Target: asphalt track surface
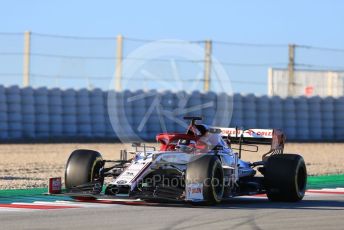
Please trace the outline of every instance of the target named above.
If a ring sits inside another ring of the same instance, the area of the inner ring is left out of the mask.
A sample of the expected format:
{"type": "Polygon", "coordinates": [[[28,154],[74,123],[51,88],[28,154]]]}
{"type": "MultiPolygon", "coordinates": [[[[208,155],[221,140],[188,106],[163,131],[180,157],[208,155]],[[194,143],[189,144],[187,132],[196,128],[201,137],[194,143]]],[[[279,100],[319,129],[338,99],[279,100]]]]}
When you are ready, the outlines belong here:
{"type": "Polygon", "coordinates": [[[174,204],[133,205],[113,204],[104,204],[90,208],[74,208],[55,210],[26,211],[22,212],[11,211],[7,212],[0,212],[0,229],[28,229],[32,230],[51,229],[167,229],[284,229],[344,229],[344,195],[321,194],[306,196],[302,202],[296,203],[275,203],[269,202],[265,197],[255,197],[235,198],[228,202],[213,207],[205,206],[197,206],[174,204]]]}

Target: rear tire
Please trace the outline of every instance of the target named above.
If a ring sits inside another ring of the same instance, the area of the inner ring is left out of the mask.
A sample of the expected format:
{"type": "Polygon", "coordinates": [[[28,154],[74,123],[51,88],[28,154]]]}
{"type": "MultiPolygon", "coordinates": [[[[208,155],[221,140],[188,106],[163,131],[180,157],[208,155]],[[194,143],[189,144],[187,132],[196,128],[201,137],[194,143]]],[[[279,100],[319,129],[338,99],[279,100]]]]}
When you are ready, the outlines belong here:
{"type": "Polygon", "coordinates": [[[207,204],[215,204],[220,203],[223,197],[224,191],[224,174],[223,170],[222,165],[218,157],[211,155],[206,155],[200,157],[200,158],[190,162],[187,167],[186,176],[186,183],[192,184],[196,183],[203,184],[203,195],[204,199],[207,204]]]}
{"type": "Polygon", "coordinates": [[[302,200],[304,196],[306,188],[307,180],[307,173],[306,166],[304,160],[301,155],[293,154],[280,154],[276,155],[273,155],[269,157],[265,166],[265,173],[264,178],[267,191],[267,195],[269,200],[273,201],[296,202],[302,200]]]}
{"type": "Polygon", "coordinates": [[[65,186],[68,191],[73,187],[97,181],[103,186],[103,178],[100,177],[99,172],[103,165],[103,160],[101,155],[99,152],[91,150],[84,150],[80,149],[82,150],[77,150],[73,151],[69,158],[67,162],[65,173],[65,186]]]}

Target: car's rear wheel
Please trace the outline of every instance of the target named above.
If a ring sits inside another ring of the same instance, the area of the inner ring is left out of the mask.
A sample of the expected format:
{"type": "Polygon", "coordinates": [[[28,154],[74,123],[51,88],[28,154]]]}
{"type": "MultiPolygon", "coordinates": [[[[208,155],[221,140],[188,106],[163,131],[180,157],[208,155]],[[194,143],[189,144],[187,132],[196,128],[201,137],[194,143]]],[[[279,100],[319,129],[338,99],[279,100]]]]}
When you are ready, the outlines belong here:
{"type": "Polygon", "coordinates": [[[101,155],[99,152],[91,150],[84,150],[80,149],[82,150],[77,150],[73,151],[68,160],[65,171],[65,186],[68,191],[78,186],[93,183],[98,183],[98,186],[102,187],[103,183],[103,179],[100,174],[100,171],[103,166],[103,160],[101,155]]]}
{"type": "Polygon", "coordinates": [[[223,197],[224,191],[224,174],[223,170],[222,165],[218,157],[211,155],[205,155],[198,158],[197,157],[188,164],[186,174],[186,181],[187,185],[194,184],[200,184],[203,188],[203,195],[204,201],[208,204],[213,204],[220,203],[223,197]]]}
{"type": "Polygon", "coordinates": [[[305,194],[306,187],[307,181],[307,173],[306,166],[304,160],[301,155],[293,154],[280,154],[276,155],[273,155],[269,157],[265,166],[265,173],[264,178],[267,191],[267,195],[270,201],[277,201],[294,202],[302,200],[305,194]]]}

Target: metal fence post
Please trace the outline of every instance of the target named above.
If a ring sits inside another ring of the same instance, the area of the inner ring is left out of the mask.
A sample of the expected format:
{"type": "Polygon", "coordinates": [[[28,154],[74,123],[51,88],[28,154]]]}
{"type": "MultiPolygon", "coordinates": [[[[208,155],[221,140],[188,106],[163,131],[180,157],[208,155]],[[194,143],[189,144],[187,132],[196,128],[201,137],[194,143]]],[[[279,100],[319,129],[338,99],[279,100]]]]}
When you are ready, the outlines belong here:
{"type": "Polygon", "coordinates": [[[117,38],[117,43],[116,60],[115,78],[115,90],[117,91],[121,91],[122,89],[121,83],[122,73],[122,67],[123,49],[123,37],[122,35],[118,35],[117,38]]]}
{"type": "Polygon", "coordinates": [[[294,77],[295,59],[295,45],[293,44],[289,44],[289,55],[288,72],[289,76],[288,87],[288,96],[295,96],[295,86],[294,77]]]}
{"type": "Polygon", "coordinates": [[[206,40],[205,43],[205,61],[204,59],[205,64],[204,69],[204,91],[207,92],[209,91],[210,87],[211,69],[211,60],[212,48],[212,44],[211,40],[206,40]]]}
{"type": "Polygon", "coordinates": [[[269,66],[268,73],[268,96],[273,96],[274,94],[273,76],[273,69],[270,67],[269,66]]]}
{"type": "Polygon", "coordinates": [[[23,70],[23,86],[26,87],[30,85],[30,60],[31,42],[31,31],[26,31],[24,34],[24,51],[23,70]]]}

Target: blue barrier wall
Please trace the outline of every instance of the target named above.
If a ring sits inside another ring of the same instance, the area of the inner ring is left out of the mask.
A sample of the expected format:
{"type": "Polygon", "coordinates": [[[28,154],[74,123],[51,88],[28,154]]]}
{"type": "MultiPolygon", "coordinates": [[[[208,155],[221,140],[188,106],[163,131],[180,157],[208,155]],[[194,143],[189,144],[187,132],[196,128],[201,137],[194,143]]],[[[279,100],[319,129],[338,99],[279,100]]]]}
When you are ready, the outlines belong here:
{"type": "MultiPolygon", "coordinates": [[[[289,140],[312,141],[328,140],[326,141],[344,141],[344,97],[337,98],[303,97],[294,98],[290,97],[286,98],[236,94],[233,95],[195,92],[190,93],[182,92],[174,93],[169,91],[163,92],[150,91],[145,93],[141,91],[125,91],[114,94],[119,103],[112,105],[117,112],[119,123],[127,122],[140,138],[148,140],[153,140],[156,134],[164,130],[181,132],[185,129],[170,115],[180,119],[185,115],[199,115],[205,118],[204,123],[212,124],[216,110],[222,116],[229,116],[231,103],[233,102],[233,114],[230,126],[237,126],[247,128],[279,128],[285,132],[289,140]],[[147,119],[143,118],[148,113],[147,119]]],[[[116,133],[113,129],[108,115],[107,102],[108,93],[99,89],[89,90],[85,89],[77,90],[72,89],[62,90],[57,88],[49,89],[43,87],[35,89],[31,88],[7,87],[0,86],[0,140],[6,141],[45,140],[117,139],[116,133]]]]}

